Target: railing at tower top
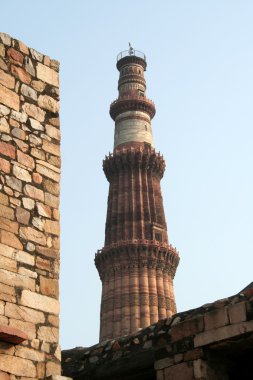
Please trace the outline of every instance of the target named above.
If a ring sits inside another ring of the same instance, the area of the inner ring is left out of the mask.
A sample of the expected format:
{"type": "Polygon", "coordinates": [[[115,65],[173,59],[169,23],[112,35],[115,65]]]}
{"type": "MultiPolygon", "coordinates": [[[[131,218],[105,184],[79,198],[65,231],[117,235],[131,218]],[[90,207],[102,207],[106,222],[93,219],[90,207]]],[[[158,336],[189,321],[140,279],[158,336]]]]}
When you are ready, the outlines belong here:
{"type": "Polygon", "coordinates": [[[117,55],[117,61],[118,61],[123,58],[129,56],[135,56],[141,58],[146,62],[146,58],[145,54],[137,50],[133,49],[128,49],[130,50],[126,50],[121,52],[117,55]]]}

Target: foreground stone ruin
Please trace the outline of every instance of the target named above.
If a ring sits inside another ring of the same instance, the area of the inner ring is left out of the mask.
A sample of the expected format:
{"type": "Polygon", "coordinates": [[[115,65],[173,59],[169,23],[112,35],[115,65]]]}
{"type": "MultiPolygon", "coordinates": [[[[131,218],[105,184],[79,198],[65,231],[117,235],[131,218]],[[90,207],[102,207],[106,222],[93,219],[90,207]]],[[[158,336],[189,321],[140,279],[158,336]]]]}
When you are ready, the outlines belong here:
{"type": "Polygon", "coordinates": [[[218,380],[245,380],[251,378],[253,371],[252,357],[253,353],[253,282],[246,289],[234,296],[205,305],[199,308],[176,314],[170,318],[162,320],[134,334],[103,342],[90,348],[79,348],[63,351],[62,365],[64,374],[76,380],[88,380],[92,379],[111,380],[191,380],[199,379],[218,380]]]}
{"type": "Polygon", "coordinates": [[[61,374],[61,353],[59,345],[59,292],[58,288],[59,272],[59,196],[60,165],[59,92],[59,63],[3,33],[0,33],[0,380],[15,380],[44,379],[61,374]]]}

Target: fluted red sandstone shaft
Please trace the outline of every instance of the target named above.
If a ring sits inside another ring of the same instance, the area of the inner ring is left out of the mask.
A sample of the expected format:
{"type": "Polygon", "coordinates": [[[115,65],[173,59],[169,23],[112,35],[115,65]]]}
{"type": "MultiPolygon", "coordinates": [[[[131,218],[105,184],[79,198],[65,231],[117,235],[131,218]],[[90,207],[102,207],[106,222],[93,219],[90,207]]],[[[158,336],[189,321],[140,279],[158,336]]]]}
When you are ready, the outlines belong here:
{"type": "Polygon", "coordinates": [[[151,120],[155,113],[155,107],[153,102],[145,97],[146,83],[144,77],[144,72],[146,68],[146,60],[143,54],[130,49],[128,54],[120,53],[117,65],[120,75],[118,88],[120,93],[118,99],[111,104],[110,113],[115,122],[114,153],[109,155],[103,162],[103,168],[110,185],[109,190],[107,215],[105,233],[105,244],[102,250],[97,253],[95,261],[102,283],[100,341],[132,333],[176,312],[176,308],[173,287],[173,280],[179,260],[178,253],[169,243],[160,184],[165,168],[165,162],[162,156],[153,149],[151,120]]]}

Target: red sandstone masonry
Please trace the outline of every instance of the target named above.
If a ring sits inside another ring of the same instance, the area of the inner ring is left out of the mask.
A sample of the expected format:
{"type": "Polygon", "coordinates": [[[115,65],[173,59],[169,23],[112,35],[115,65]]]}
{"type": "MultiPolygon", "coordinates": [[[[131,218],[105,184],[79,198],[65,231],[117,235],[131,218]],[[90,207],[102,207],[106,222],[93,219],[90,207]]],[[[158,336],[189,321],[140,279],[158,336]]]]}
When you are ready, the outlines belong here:
{"type": "Polygon", "coordinates": [[[60,151],[59,108],[59,63],[55,61],[5,34],[0,33],[0,58],[2,63],[0,70],[0,173],[1,177],[0,188],[0,332],[0,378],[5,380],[24,379],[44,379],[51,376],[60,375],[59,321],[58,281],[59,245],[59,209],[60,151]]]}

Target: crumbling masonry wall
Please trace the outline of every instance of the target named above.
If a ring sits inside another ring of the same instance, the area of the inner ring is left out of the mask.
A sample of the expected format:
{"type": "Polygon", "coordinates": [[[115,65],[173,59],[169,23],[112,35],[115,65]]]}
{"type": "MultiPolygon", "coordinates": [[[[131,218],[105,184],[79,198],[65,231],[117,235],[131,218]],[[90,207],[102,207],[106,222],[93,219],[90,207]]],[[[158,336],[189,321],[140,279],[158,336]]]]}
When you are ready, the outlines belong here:
{"type": "Polygon", "coordinates": [[[58,286],[59,272],[59,201],[60,159],[59,101],[59,81],[58,77],[59,63],[55,61],[5,34],[0,32],[0,376],[1,380],[28,379],[44,379],[52,375],[60,375],[59,318],[58,286]]]}

